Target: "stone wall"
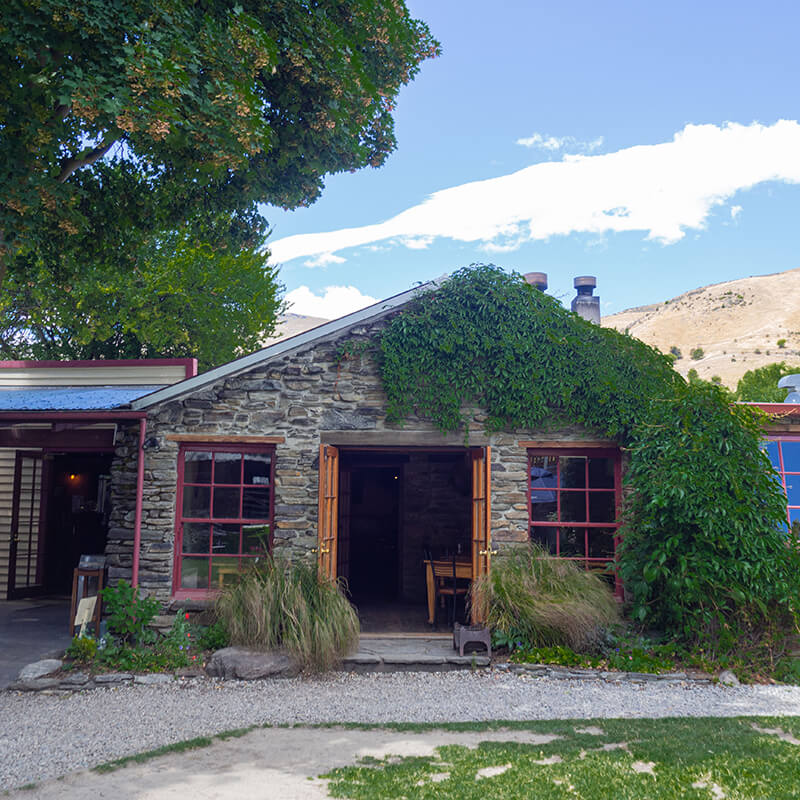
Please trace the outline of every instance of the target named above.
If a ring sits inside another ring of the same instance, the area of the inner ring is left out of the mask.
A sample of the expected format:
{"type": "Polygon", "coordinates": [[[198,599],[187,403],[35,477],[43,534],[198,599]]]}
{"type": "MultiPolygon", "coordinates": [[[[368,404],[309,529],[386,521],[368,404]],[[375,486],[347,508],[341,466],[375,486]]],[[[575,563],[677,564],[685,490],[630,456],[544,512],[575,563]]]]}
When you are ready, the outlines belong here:
{"type": "MultiPolygon", "coordinates": [[[[311,550],[316,544],[319,443],[346,446],[465,446],[464,432],[443,436],[427,421],[411,417],[402,426],[386,423],[385,397],[374,360],[367,353],[338,364],[337,340],[369,341],[386,322],[379,320],[370,326],[360,325],[332,340],[307,345],[239,375],[221,380],[184,398],[168,402],[149,411],[147,437],[157,441],[157,448],[145,451],[145,479],[139,585],[166,602],[171,594],[179,442],[172,437],[183,435],[280,436],[286,441],[276,447],[274,548],[292,557],[311,558],[311,550]]],[[[484,431],[485,416],[478,410],[471,413],[469,444],[492,446],[492,525],[494,544],[500,547],[527,540],[526,451],[517,443],[521,440],[578,441],[597,438],[576,427],[564,430],[500,432],[487,437],[484,431]]],[[[120,432],[112,474],[112,516],[107,548],[111,579],[130,578],[135,504],[137,427],[132,426],[120,432]]]]}

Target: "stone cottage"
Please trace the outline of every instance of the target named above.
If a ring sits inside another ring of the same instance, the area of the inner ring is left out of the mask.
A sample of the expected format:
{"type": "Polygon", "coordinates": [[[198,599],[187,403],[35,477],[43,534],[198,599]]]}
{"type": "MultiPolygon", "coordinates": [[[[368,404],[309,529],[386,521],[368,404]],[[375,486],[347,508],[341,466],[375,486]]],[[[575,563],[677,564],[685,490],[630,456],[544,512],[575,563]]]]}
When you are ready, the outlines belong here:
{"type": "Polygon", "coordinates": [[[111,516],[106,547],[111,579],[130,578],[149,593],[172,605],[202,603],[266,549],[295,558],[317,559],[324,575],[346,578],[356,605],[413,610],[426,602],[425,559],[444,557],[469,562],[473,577],[488,571],[495,551],[530,538],[587,567],[602,569],[614,558],[621,479],[621,459],[617,445],[576,427],[556,431],[522,430],[486,434],[480,409],[474,411],[466,444],[463,432],[444,436],[425,420],[410,417],[402,426],[386,422],[386,400],[375,363],[369,356],[341,359],[341,344],[368,341],[419,292],[435,288],[434,281],[137,399],[128,407],[142,417],[120,426],[111,474],[111,516]]]}

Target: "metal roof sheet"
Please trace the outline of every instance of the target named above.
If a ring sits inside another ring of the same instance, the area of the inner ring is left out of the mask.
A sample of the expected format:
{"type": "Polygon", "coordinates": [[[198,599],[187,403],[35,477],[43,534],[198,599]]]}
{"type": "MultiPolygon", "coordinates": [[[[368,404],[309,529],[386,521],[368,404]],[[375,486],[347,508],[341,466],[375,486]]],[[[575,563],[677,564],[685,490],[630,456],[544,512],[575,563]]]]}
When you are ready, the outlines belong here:
{"type": "Polygon", "coordinates": [[[0,387],[0,412],[9,411],[64,411],[87,410],[107,410],[121,407],[142,396],[164,388],[164,384],[158,385],[69,386],[5,387],[0,387]]]}

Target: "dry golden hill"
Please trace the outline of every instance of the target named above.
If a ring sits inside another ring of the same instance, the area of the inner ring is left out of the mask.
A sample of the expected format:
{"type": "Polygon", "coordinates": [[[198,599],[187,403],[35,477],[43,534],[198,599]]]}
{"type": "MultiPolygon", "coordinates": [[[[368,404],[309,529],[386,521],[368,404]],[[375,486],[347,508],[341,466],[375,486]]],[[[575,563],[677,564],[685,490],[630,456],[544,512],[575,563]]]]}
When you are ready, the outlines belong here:
{"type": "Polygon", "coordinates": [[[629,309],[604,318],[601,325],[625,331],[667,354],[675,346],[683,356],[674,362],[676,369],[685,376],[693,367],[701,378],[709,380],[718,375],[723,383],[733,389],[746,371],[780,360],[800,367],[800,268],[784,272],[746,278],[707,286],[687,292],[663,303],[629,309]],[[692,351],[702,350],[702,357],[692,358],[692,351]],[[783,347],[777,343],[784,339],[783,347]]]}

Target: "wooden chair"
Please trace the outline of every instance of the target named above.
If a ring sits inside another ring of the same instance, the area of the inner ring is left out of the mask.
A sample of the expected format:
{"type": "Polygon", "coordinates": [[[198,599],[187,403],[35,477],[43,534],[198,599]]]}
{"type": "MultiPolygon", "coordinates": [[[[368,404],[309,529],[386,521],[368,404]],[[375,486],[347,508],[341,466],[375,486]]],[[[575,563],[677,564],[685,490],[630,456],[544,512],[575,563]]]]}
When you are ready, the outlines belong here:
{"type": "Polygon", "coordinates": [[[450,598],[450,624],[453,625],[455,621],[455,611],[457,598],[466,596],[469,589],[469,582],[472,577],[472,568],[470,562],[457,561],[455,556],[449,560],[439,559],[435,560],[431,559],[429,563],[432,573],[434,593],[434,615],[433,624],[436,625],[436,608],[438,604],[444,609],[446,598],[450,598]]]}

